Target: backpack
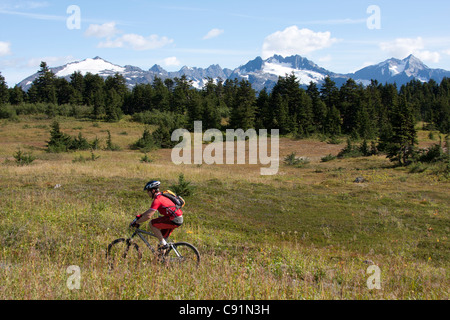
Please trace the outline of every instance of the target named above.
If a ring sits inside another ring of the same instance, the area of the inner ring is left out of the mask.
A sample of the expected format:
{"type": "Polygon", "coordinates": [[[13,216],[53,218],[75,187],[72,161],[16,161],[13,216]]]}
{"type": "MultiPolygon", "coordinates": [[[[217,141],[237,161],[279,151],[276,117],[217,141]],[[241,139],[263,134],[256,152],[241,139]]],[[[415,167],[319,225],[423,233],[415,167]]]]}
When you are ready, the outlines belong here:
{"type": "Polygon", "coordinates": [[[174,203],[175,207],[168,208],[173,214],[180,209],[185,206],[185,201],[182,197],[177,195],[173,192],[169,190],[168,190],[161,192],[161,195],[169,199],[174,203]],[[175,208],[175,210],[171,209],[174,208],[175,208]]]}

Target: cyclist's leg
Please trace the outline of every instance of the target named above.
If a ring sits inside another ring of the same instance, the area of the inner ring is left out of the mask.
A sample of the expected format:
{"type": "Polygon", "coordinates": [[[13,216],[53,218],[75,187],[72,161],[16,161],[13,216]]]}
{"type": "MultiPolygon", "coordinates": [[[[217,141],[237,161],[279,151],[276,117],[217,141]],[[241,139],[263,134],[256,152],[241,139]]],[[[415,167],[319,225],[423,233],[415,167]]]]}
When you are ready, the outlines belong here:
{"type": "Polygon", "coordinates": [[[171,221],[169,217],[160,217],[151,221],[151,227],[155,234],[157,236],[161,243],[172,234],[173,230],[178,227],[178,226],[171,221]]]}
{"type": "Polygon", "coordinates": [[[163,237],[162,236],[161,230],[155,226],[154,227],[153,223],[150,223],[149,225],[151,229],[151,230],[158,239],[158,240],[162,241],[163,237]]]}
{"type": "Polygon", "coordinates": [[[162,234],[164,238],[165,239],[167,240],[173,232],[178,226],[175,226],[175,228],[169,229],[165,229],[161,230],[162,234]]]}

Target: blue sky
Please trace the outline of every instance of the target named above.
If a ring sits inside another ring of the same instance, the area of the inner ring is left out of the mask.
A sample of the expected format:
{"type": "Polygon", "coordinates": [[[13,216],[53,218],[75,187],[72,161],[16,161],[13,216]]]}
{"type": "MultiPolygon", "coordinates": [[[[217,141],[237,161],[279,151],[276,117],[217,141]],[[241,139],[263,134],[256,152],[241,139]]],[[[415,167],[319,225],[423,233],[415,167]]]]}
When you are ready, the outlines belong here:
{"type": "Polygon", "coordinates": [[[118,65],[134,65],[146,70],[157,63],[169,71],[179,70],[182,66],[205,67],[215,64],[232,69],[244,64],[258,56],[268,57],[275,53],[285,56],[299,54],[332,71],[342,73],[353,72],[367,65],[378,63],[392,57],[402,59],[412,53],[430,67],[450,70],[450,2],[442,0],[414,1],[341,0],[301,1],[286,0],[270,1],[261,0],[193,1],[155,1],[133,0],[122,1],[0,0],[0,71],[7,81],[9,86],[13,86],[39,69],[40,61],[45,61],[52,67],[97,56],[118,65]],[[79,11],[73,11],[70,5],[75,5],[79,11]]]}

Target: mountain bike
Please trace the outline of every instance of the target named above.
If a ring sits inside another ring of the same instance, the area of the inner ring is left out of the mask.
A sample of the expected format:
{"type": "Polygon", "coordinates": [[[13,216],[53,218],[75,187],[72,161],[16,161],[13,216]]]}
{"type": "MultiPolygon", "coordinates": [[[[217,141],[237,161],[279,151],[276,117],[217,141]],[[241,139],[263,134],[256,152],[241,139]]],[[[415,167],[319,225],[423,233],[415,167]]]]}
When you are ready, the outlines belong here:
{"type": "Polygon", "coordinates": [[[106,256],[110,270],[111,270],[122,264],[129,263],[134,263],[138,264],[142,258],[142,252],[138,244],[134,240],[136,236],[142,240],[148,249],[152,252],[156,259],[158,261],[166,265],[180,264],[189,266],[198,267],[200,263],[200,255],[198,249],[190,243],[184,242],[173,242],[166,240],[168,244],[168,248],[162,252],[152,246],[146,238],[151,237],[158,238],[153,233],[137,228],[136,228],[129,239],[121,238],[112,241],[107,248],[106,256]]]}

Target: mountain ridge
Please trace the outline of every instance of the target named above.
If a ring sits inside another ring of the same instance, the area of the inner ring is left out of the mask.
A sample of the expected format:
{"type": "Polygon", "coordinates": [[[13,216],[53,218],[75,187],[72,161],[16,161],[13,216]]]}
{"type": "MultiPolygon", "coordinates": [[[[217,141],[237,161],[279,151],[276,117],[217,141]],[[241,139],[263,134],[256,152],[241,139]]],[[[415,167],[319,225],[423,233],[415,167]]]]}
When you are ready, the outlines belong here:
{"type": "MultiPolygon", "coordinates": [[[[184,76],[191,81],[194,88],[201,89],[210,78],[216,81],[229,79],[248,80],[256,91],[266,88],[269,92],[277,82],[279,77],[294,73],[302,86],[307,86],[311,81],[321,85],[327,75],[339,86],[351,78],[364,85],[370,84],[372,80],[376,80],[380,83],[395,83],[400,86],[412,80],[427,82],[432,79],[439,82],[445,77],[450,77],[450,71],[442,69],[431,69],[415,56],[411,55],[403,59],[392,58],[379,63],[365,67],[353,73],[342,74],[336,73],[321,67],[310,60],[299,55],[284,57],[278,54],[264,60],[259,56],[234,69],[222,68],[217,63],[205,68],[183,66],[179,71],[168,72],[157,63],[147,70],[131,65],[119,66],[103,59],[99,56],[69,63],[62,66],[50,68],[55,75],[70,80],[70,75],[77,70],[84,75],[88,72],[99,75],[105,78],[116,73],[122,74],[130,88],[140,83],[152,83],[155,77],[161,78],[162,80],[184,76]]],[[[31,84],[38,76],[38,72],[22,80],[18,85],[27,91],[31,84]]]]}

